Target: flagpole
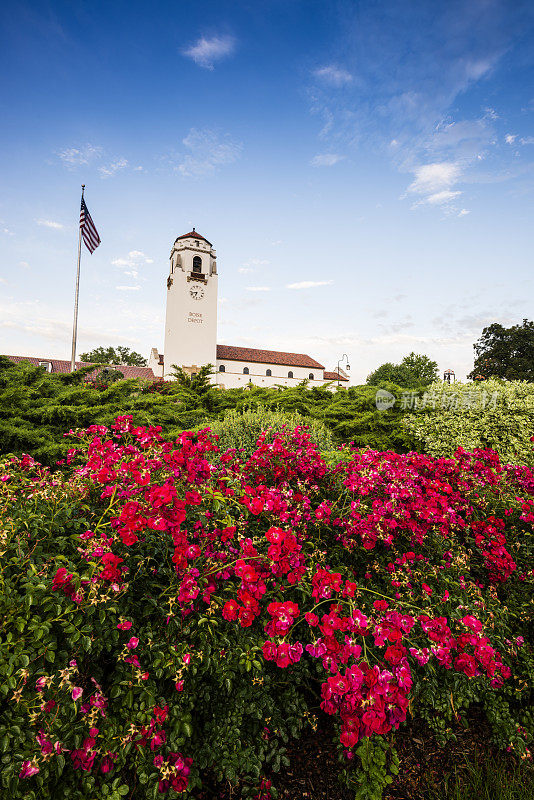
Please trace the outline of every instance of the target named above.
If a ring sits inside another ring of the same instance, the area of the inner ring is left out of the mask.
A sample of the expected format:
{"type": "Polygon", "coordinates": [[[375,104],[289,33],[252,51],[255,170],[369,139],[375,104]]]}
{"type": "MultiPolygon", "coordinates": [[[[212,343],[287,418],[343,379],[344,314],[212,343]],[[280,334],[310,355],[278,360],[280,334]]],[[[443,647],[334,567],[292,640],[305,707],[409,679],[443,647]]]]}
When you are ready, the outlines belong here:
{"type": "MultiPolygon", "coordinates": [[[[72,340],[71,361],[71,372],[75,372],[75,363],[77,336],[78,314],[79,286],[80,274],[81,251],[82,235],[81,226],[79,226],[79,232],[78,253],[77,266],[74,309],[73,330],[72,340]]],[[[82,185],[82,194],[81,199],[83,203],[85,185],[82,185]]]]}

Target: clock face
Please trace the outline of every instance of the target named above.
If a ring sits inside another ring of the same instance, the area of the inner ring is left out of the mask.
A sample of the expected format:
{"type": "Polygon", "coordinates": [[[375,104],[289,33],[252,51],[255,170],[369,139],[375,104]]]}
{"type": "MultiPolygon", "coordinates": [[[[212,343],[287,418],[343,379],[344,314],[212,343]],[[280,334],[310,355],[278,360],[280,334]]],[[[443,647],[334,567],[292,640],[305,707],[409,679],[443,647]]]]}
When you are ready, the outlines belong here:
{"type": "Polygon", "coordinates": [[[191,297],[196,300],[201,300],[204,296],[204,288],[201,286],[194,286],[190,288],[189,292],[191,297]]]}

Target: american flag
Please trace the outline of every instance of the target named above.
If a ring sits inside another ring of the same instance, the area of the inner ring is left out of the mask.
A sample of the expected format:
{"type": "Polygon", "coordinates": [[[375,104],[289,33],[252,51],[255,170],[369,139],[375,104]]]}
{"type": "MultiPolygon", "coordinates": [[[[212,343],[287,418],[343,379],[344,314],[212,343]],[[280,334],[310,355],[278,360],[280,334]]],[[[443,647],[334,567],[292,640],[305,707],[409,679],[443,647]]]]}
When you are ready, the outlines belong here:
{"type": "Polygon", "coordinates": [[[83,196],[81,201],[80,222],[80,228],[84,243],[91,254],[98,247],[101,241],[93,221],[83,198],[83,196]]]}

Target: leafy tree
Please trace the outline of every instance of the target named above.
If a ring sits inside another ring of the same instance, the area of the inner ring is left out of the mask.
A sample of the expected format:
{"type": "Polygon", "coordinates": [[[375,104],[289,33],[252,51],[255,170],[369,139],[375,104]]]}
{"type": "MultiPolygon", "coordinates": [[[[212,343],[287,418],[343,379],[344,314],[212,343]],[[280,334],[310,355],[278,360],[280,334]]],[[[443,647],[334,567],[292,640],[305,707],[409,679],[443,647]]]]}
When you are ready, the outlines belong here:
{"type": "Polygon", "coordinates": [[[433,361],[427,356],[423,354],[417,354],[413,351],[402,359],[401,365],[409,369],[410,373],[414,376],[421,385],[428,385],[439,379],[437,362],[433,361]]]}
{"type": "Polygon", "coordinates": [[[147,366],[147,361],[142,355],[123,346],[119,346],[115,348],[110,346],[106,348],[99,347],[87,353],[81,354],[80,359],[84,362],[103,364],[107,364],[135,366],[147,366]]]}
{"type": "Polygon", "coordinates": [[[368,385],[377,385],[386,382],[391,382],[401,386],[411,386],[413,382],[413,377],[408,368],[400,364],[395,364],[391,362],[386,362],[380,366],[369,375],[366,381],[368,385]]]}
{"type": "Polygon", "coordinates": [[[431,360],[428,356],[412,352],[404,357],[400,364],[394,364],[391,362],[387,362],[379,367],[369,375],[366,381],[368,385],[377,385],[387,382],[391,382],[403,387],[409,387],[424,386],[433,382],[438,379],[438,369],[437,362],[431,360]]]}
{"type": "Polygon", "coordinates": [[[467,377],[471,379],[496,377],[508,380],[519,380],[534,381],[534,322],[524,319],[521,325],[516,325],[506,328],[498,323],[494,323],[484,328],[481,336],[474,346],[476,356],[473,370],[467,377]]]}

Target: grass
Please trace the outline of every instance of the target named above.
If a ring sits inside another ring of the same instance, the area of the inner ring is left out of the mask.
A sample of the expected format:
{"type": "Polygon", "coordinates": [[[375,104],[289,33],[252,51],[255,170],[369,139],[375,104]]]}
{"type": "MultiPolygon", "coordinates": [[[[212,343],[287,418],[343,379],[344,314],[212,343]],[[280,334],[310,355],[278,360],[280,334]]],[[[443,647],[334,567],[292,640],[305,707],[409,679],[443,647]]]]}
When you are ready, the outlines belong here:
{"type": "Polygon", "coordinates": [[[465,763],[455,768],[453,772],[445,777],[441,786],[427,795],[428,800],[471,800],[531,800],[534,796],[534,771],[531,766],[512,765],[499,759],[482,764],[477,760],[473,763],[465,763]]]}

